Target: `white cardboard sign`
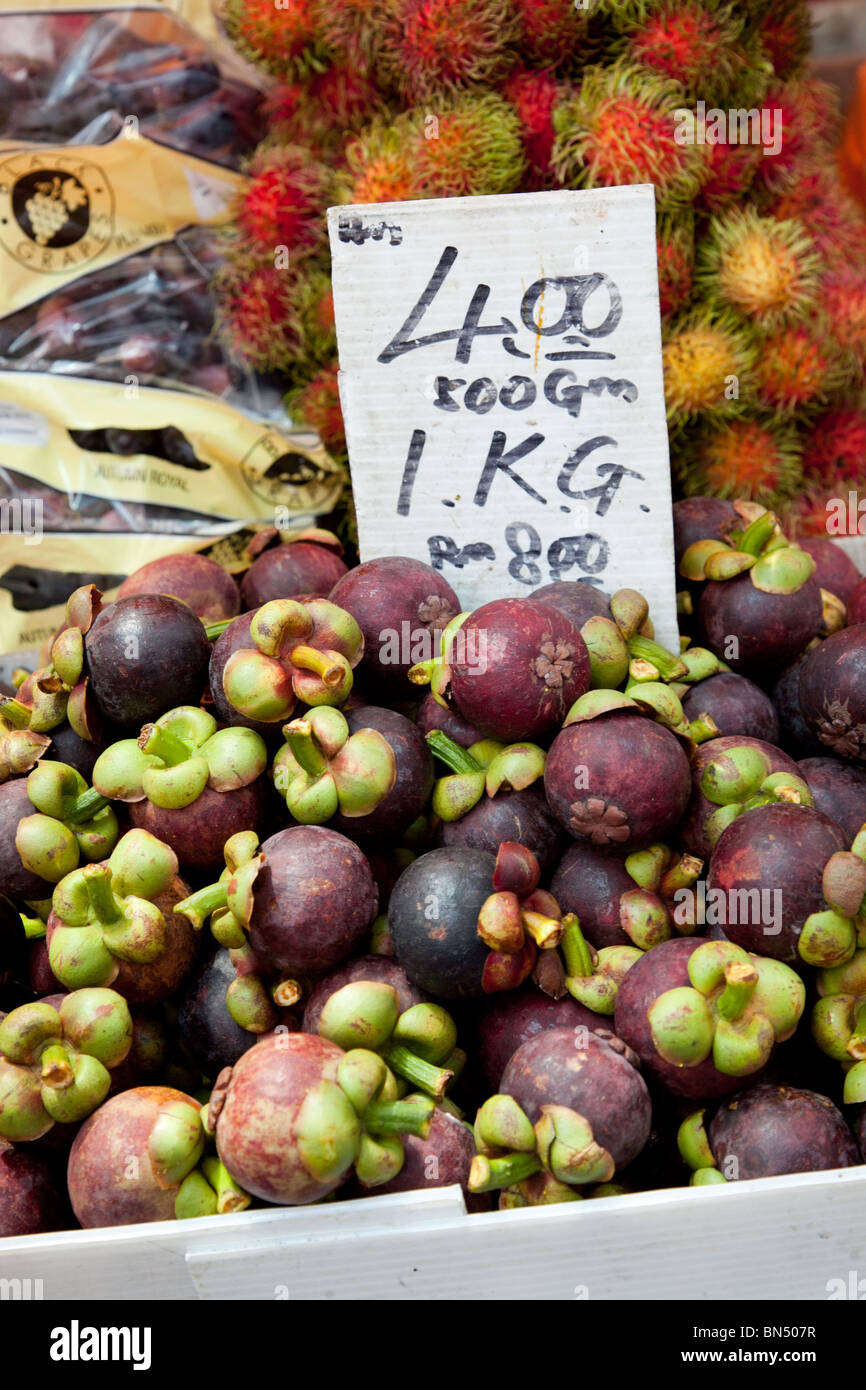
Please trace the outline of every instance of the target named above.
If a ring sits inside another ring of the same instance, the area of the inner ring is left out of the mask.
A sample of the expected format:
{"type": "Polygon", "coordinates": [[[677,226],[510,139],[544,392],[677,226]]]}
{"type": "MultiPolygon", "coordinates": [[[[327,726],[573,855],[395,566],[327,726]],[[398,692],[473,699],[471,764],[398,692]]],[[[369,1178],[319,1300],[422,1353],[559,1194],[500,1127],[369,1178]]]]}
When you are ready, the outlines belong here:
{"type": "Polygon", "coordinates": [[[340,363],[340,395],[346,426],[362,560],[397,553],[423,559],[445,574],[468,610],[496,597],[522,595],[557,579],[585,580],[608,592],[629,585],[648,598],[658,640],[678,651],[669,461],[662,374],[653,187],[642,185],[609,189],[430,200],[331,208],[328,214],[340,363]]]}

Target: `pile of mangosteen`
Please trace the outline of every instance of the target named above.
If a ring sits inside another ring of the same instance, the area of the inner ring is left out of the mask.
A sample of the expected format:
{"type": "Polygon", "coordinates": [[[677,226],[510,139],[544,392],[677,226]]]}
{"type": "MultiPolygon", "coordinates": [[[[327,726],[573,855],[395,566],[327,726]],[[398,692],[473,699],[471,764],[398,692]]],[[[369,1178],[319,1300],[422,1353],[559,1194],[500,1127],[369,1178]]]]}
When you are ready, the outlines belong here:
{"type": "Polygon", "coordinates": [[[469,1213],[852,1166],[866,1153],[866,582],[833,541],[791,542],[774,514],[754,504],[695,498],[674,505],[681,649],[660,646],[642,594],[564,581],[467,611],[441,571],[399,555],[347,566],[336,537],[324,530],[257,535],[240,585],[212,559],[188,553],[153,562],[128,578],[110,602],[91,584],[75,591],[40,663],[0,694],[0,1235],[156,1221],[460,1183],[469,1213]]]}

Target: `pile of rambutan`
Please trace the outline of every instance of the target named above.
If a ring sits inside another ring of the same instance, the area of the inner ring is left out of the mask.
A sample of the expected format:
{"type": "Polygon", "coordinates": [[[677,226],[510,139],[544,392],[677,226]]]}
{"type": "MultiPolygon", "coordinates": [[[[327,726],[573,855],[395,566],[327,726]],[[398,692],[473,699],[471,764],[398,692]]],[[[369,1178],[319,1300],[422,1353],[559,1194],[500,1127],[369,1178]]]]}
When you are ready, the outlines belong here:
{"type": "Polygon", "coordinates": [[[292,417],[316,430],[335,455],[345,455],[324,212],[328,205],[651,182],[656,186],[658,260],[667,408],[675,486],[685,494],[707,491],[780,507],[800,535],[822,530],[827,498],[866,490],[866,215],[846,194],[837,172],[838,115],[834,92],[809,74],[810,27],[805,0],[223,0],[223,23],[241,52],[271,74],[269,137],[250,161],[219,281],[221,333],[238,360],[283,379],[292,417]]]}

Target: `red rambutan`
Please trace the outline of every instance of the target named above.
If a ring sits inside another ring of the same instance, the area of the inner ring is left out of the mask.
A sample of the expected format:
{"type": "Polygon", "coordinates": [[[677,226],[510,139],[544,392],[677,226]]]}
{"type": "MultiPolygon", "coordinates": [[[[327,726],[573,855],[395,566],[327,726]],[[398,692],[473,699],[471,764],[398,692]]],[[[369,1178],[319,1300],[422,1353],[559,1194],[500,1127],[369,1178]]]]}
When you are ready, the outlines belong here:
{"type": "Polygon", "coordinates": [[[258,249],[269,251],[280,245],[286,246],[290,254],[303,254],[324,243],[326,233],[324,215],[330,181],[329,171],[311,159],[307,150],[297,146],[262,145],[257,150],[247,169],[248,183],[238,202],[236,220],[241,233],[258,249]]]}
{"type": "Polygon", "coordinates": [[[325,270],[315,269],[299,276],[296,297],[297,310],[300,321],[305,354],[318,366],[328,363],[336,356],[337,346],[332,284],[330,276],[325,270]]]}
{"type": "Polygon", "coordinates": [[[832,331],[837,342],[852,354],[862,370],[866,370],[866,275],[853,268],[835,269],[824,281],[822,287],[822,303],[832,326],[832,331]]]}
{"type": "Polygon", "coordinates": [[[287,395],[286,402],[292,420],[315,431],[328,451],[336,458],[346,457],[345,430],[339,396],[338,381],[338,364],[334,362],[321,370],[307,383],[293,390],[287,395]]]}
{"type": "Polygon", "coordinates": [[[308,64],[317,35],[313,0],[282,0],[279,6],[272,0],[226,0],[222,13],[226,31],[240,53],[278,76],[285,76],[303,70],[308,64]]]}
{"type": "Polygon", "coordinates": [[[690,435],[676,448],[674,465],[687,495],[705,495],[752,500],[771,507],[781,500],[793,496],[801,485],[800,442],[796,429],[747,418],[703,426],[695,435],[690,435]]]}
{"type": "Polygon", "coordinates": [[[588,18],[590,5],[576,5],[573,0],[515,0],[520,20],[520,34],[518,45],[523,61],[529,66],[578,69],[584,60],[588,18]]]}
{"type": "Polygon", "coordinates": [[[460,0],[388,0],[383,16],[385,34],[381,65],[384,79],[410,103],[414,104],[448,91],[497,84],[516,60],[516,52],[511,46],[519,35],[519,24],[514,0],[473,0],[472,5],[460,0]]]}
{"type": "Polygon", "coordinates": [[[866,487],[866,412],[854,405],[838,407],[825,413],[816,420],[804,438],[803,471],[808,482],[830,486],[835,481],[843,480],[847,483],[856,483],[866,487]]]}
{"type": "Polygon", "coordinates": [[[692,292],[695,251],[694,218],[692,214],[684,214],[676,219],[662,215],[657,218],[657,256],[660,308],[662,316],[666,318],[680,311],[688,302],[692,292]]]}
{"type": "Polygon", "coordinates": [[[289,271],[277,269],[271,262],[236,254],[215,275],[213,285],[217,305],[216,320],[217,331],[230,356],[242,365],[256,371],[287,371],[298,354],[300,343],[300,327],[295,304],[295,278],[289,271]]]}
{"type": "Polygon", "coordinates": [[[679,83],[690,96],[704,100],[711,106],[735,91],[744,105],[759,97],[766,85],[768,75],[761,72],[759,53],[742,38],[743,22],[735,18],[731,5],[700,0],[644,0],[640,14],[626,26],[627,38],[625,53],[629,61],[679,83]]]}
{"type": "Polygon", "coordinates": [[[839,100],[837,91],[820,80],[812,78],[790,82],[772,89],[766,95],[764,106],[771,116],[773,147],[768,148],[757,169],[756,181],[771,190],[784,188],[794,182],[804,159],[826,156],[838,133],[839,117],[839,100]]]}
{"type": "Polygon", "coordinates": [[[761,146],[752,143],[721,142],[707,146],[708,176],[700,191],[699,202],[713,214],[737,202],[741,202],[753,182],[762,158],[761,146]]]}
{"type": "Polygon", "coordinates": [[[555,143],[551,162],[560,186],[569,187],[654,183],[658,207],[665,211],[694,199],[706,173],[706,146],[677,140],[678,112],[683,111],[685,98],[678,84],[648,74],[644,70],[618,65],[609,68],[595,67],[587,70],[577,94],[558,103],[554,110],[555,143]]]}
{"type": "Polygon", "coordinates": [[[796,168],[796,177],[789,186],[767,203],[766,214],[780,220],[797,218],[806,224],[824,263],[845,265],[855,262],[866,262],[866,217],[860,207],[846,194],[833,174],[819,163],[806,159],[796,168]]]}
{"type": "Polygon", "coordinates": [[[804,68],[811,49],[811,26],[809,10],[803,0],[764,0],[756,28],[756,32],[778,78],[786,80],[797,75],[804,68]]]}
{"type": "Polygon", "coordinates": [[[365,72],[376,59],[382,44],[385,29],[382,0],[310,0],[318,32],[329,51],[343,63],[349,64],[353,69],[365,72]]]}
{"type": "Polygon", "coordinates": [[[549,186],[551,180],[550,159],[554,140],[553,109],[558,97],[559,86],[548,70],[534,71],[519,67],[510,74],[502,90],[502,95],[516,110],[521,124],[524,146],[531,171],[531,187],[538,188],[549,186]]]}
{"type": "Polygon", "coordinates": [[[266,97],[265,109],[272,140],[306,146],[319,157],[330,158],[347,136],[360,130],[379,112],[384,112],[384,98],[372,79],[355,69],[332,65],[301,84],[276,86],[266,97]]]}
{"type": "Polygon", "coordinates": [[[794,324],[766,335],[759,344],[754,373],[755,388],[760,405],[781,416],[818,407],[850,381],[852,373],[850,358],[840,353],[826,324],[810,322],[806,324],[794,324]]]}
{"type": "MultiPolygon", "coordinates": [[[[833,538],[839,532],[828,530],[828,524],[831,516],[831,503],[843,499],[846,515],[849,507],[849,494],[854,491],[854,512],[856,516],[859,502],[866,497],[866,488],[852,489],[850,480],[838,476],[822,486],[812,485],[801,490],[779,513],[785,533],[793,539],[801,539],[820,536],[833,538]]],[[[832,511],[838,513],[838,505],[832,511]]]]}

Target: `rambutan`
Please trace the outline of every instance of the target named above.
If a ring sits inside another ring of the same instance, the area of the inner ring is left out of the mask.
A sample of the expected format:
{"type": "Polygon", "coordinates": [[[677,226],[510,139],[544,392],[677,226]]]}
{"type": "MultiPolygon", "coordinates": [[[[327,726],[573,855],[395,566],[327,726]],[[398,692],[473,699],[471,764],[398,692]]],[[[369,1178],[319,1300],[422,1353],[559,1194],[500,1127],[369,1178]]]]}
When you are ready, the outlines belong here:
{"type": "Polygon", "coordinates": [[[512,192],[518,189],[526,167],[518,115],[511,105],[494,94],[457,96],[442,104],[436,114],[418,108],[405,112],[391,124],[376,123],[347,149],[346,179],[341,188],[342,202],[382,201],[441,196],[463,196],[512,192]]]}
{"type": "Polygon", "coordinates": [[[214,276],[213,287],[217,304],[215,320],[216,330],[229,355],[243,366],[256,371],[287,371],[295,360],[300,346],[300,325],[295,304],[295,276],[289,271],[275,268],[274,263],[261,259],[253,259],[237,251],[214,276]]]}
{"type": "Polygon", "coordinates": [[[799,74],[805,66],[811,49],[811,24],[808,6],[801,0],[764,0],[755,31],[772,64],[776,77],[786,80],[799,74]]]}
{"type": "Polygon", "coordinates": [[[271,0],[225,0],[221,16],[229,37],[243,56],[281,77],[304,71],[315,59],[316,22],[313,0],[282,0],[279,7],[271,0]]]}
{"type": "Polygon", "coordinates": [[[512,46],[519,36],[519,21],[514,0],[473,0],[470,5],[461,0],[386,0],[383,10],[384,37],[381,60],[383,79],[411,105],[454,90],[497,84],[516,61],[517,54],[512,46]]]}
{"type": "Polygon", "coordinates": [[[512,71],[502,89],[502,95],[516,109],[520,123],[524,145],[531,172],[529,183],[532,190],[549,186],[551,180],[550,161],[554,141],[553,108],[558,98],[559,86],[549,70],[531,71],[523,67],[512,71]]]}
{"type": "Polygon", "coordinates": [[[419,112],[415,116],[415,133],[408,147],[409,158],[423,196],[429,197],[508,193],[518,190],[525,170],[525,161],[519,118],[511,105],[493,94],[458,97],[432,117],[419,112]]]}
{"type": "Polygon", "coordinates": [[[794,324],[764,336],[758,348],[754,379],[758,401],[763,407],[782,416],[819,407],[851,380],[852,370],[850,360],[838,350],[825,322],[794,324]]]}
{"type": "Polygon", "coordinates": [[[391,124],[381,120],[375,121],[348,144],[338,194],[339,201],[354,204],[410,200],[422,195],[405,151],[407,122],[404,114],[391,124]]]}
{"type": "Polygon", "coordinates": [[[336,458],[346,457],[345,430],[339,396],[338,381],[338,364],[333,362],[317,373],[310,381],[288,393],[286,403],[292,420],[315,431],[328,451],[336,458]]]}
{"type": "Polygon", "coordinates": [[[704,426],[677,446],[673,464],[687,495],[705,495],[752,500],[771,507],[796,493],[802,481],[799,437],[795,428],[746,418],[704,426]]]}
{"type": "Polygon", "coordinates": [[[330,275],[322,268],[299,274],[295,298],[296,308],[300,323],[304,352],[317,366],[325,365],[336,356],[337,344],[332,285],[330,275]]]}
{"type": "Polygon", "coordinates": [[[554,110],[555,141],[551,165],[562,187],[603,186],[639,183],[654,183],[658,208],[665,211],[694,199],[707,172],[705,146],[677,141],[678,113],[684,109],[685,97],[677,83],[619,64],[609,68],[597,67],[586,70],[579,92],[557,104],[554,110]]]}
{"type": "Polygon", "coordinates": [[[342,154],[342,144],[350,134],[358,132],[376,116],[385,113],[384,98],[372,79],[356,69],[335,65],[331,65],[302,83],[277,85],[266,97],[265,110],[272,141],[305,146],[319,158],[331,159],[334,153],[342,154]]]}
{"type": "Polygon", "coordinates": [[[835,481],[843,480],[847,483],[857,483],[866,486],[866,411],[854,405],[835,407],[819,417],[805,435],[803,451],[803,469],[806,480],[812,484],[830,485],[835,481]]]}
{"type": "Polygon", "coordinates": [[[761,98],[770,74],[761,70],[761,54],[758,48],[743,39],[743,20],[735,18],[732,5],[705,0],[644,0],[640,13],[624,25],[627,38],[625,53],[628,61],[679,83],[690,97],[705,100],[711,107],[736,90],[739,100],[745,105],[761,98]]]}
{"type": "Polygon", "coordinates": [[[803,225],[797,220],[777,221],[750,210],[728,212],[712,219],[699,248],[696,281],[715,302],[729,305],[764,328],[770,329],[802,317],[808,313],[816,299],[820,259],[803,225]]]}
{"type": "Polygon", "coordinates": [[[326,168],[312,160],[308,152],[301,147],[266,144],[259,147],[246,169],[248,182],[237,203],[236,221],[241,233],[255,248],[268,252],[281,245],[286,246],[291,255],[304,254],[323,244],[326,233],[324,211],[329,200],[330,174],[326,168]]]}
{"type": "Polygon", "coordinates": [[[790,82],[773,88],[767,93],[764,105],[771,118],[771,143],[758,166],[756,181],[771,190],[779,190],[793,183],[803,160],[828,155],[838,133],[839,117],[839,99],[836,90],[818,79],[812,78],[790,82]]]}
{"type": "Polygon", "coordinates": [[[328,49],[342,63],[349,64],[355,71],[366,72],[378,57],[382,44],[385,30],[382,0],[310,0],[318,32],[328,49]]]}
{"type": "Polygon", "coordinates": [[[733,142],[720,142],[707,145],[708,176],[700,191],[699,201],[711,214],[720,211],[735,203],[741,203],[754,181],[762,156],[761,147],[757,144],[733,142]]]}
{"type": "Polygon", "coordinates": [[[528,66],[578,69],[585,60],[585,49],[590,5],[578,6],[571,0],[515,0],[520,22],[518,46],[522,59],[528,66]]]}
{"type": "Polygon", "coordinates": [[[786,535],[794,539],[833,535],[828,529],[831,503],[841,498],[844,502],[846,513],[849,506],[849,493],[854,492],[854,513],[857,514],[859,505],[866,497],[866,488],[852,488],[850,480],[840,477],[829,479],[825,485],[806,487],[778,512],[786,535]]]}
{"type": "Polygon", "coordinates": [[[701,307],[669,327],[665,333],[663,355],[666,406],[669,421],[675,427],[699,416],[710,418],[735,414],[741,409],[740,386],[754,365],[754,352],[749,334],[730,313],[715,314],[701,307]]]}
{"type": "Polygon", "coordinates": [[[866,219],[861,208],[847,195],[828,169],[814,160],[806,159],[797,167],[795,180],[766,204],[765,212],[778,220],[797,218],[807,226],[824,263],[845,265],[855,262],[866,262],[866,219]]]}
{"type": "Polygon", "coordinates": [[[854,268],[835,269],[824,281],[822,287],[822,304],[831,323],[836,342],[852,354],[862,370],[866,371],[866,275],[854,268]]]}
{"type": "Polygon", "coordinates": [[[682,310],[688,302],[692,292],[695,253],[694,216],[689,212],[675,218],[661,214],[657,219],[657,257],[660,309],[664,319],[682,310]]]}

